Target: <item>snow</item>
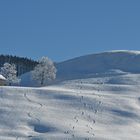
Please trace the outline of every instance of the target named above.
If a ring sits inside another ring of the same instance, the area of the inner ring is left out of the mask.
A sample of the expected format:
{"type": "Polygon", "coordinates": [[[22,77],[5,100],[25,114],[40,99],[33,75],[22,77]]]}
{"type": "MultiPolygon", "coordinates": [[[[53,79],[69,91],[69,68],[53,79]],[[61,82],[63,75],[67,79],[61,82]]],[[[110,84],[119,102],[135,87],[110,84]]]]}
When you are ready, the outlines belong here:
{"type": "Polygon", "coordinates": [[[58,70],[57,77],[55,84],[45,87],[38,87],[37,83],[31,80],[31,72],[25,74],[21,76],[21,86],[35,86],[33,87],[0,87],[0,140],[66,140],[70,139],[81,140],[124,140],[122,139],[131,140],[139,140],[140,136],[140,94],[139,90],[140,86],[140,57],[139,52],[129,51],[114,51],[110,52],[106,52],[98,54],[88,55],[63,62],[56,65],[58,70]]]}
{"type": "Polygon", "coordinates": [[[21,81],[20,84],[22,86],[29,87],[31,87],[36,86],[34,87],[38,86],[38,85],[37,81],[33,80],[32,77],[32,72],[28,72],[20,76],[21,81]]]}
{"type": "Polygon", "coordinates": [[[132,74],[127,73],[120,75],[112,75],[103,77],[99,76],[95,78],[91,78],[71,80],[64,81],[58,84],[46,87],[38,88],[16,87],[0,87],[0,139],[5,140],[24,140],[28,139],[35,140],[44,140],[49,139],[53,140],[79,139],[112,140],[120,140],[124,139],[131,140],[139,140],[140,134],[140,107],[139,82],[140,74],[132,74]],[[118,81],[119,78],[120,83],[118,82],[111,84],[111,79],[118,81]]]}
{"type": "Polygon", "coordinates": [[[0,73],[0,80],[6,80],[6,78],[2,75],[0,73]]]}
{"type": "Polygon", "coordinates": [[[50,81],[54,80],[56,77],[56,69],[54,65],[52,60],[51,60],[47,57],[42,57],[40,61],[39,62],[39,63],[34,69],[32,72],[32,79],[33,79],[38,82],[38,84],[42,85],[40,86],[46,85],[47,82],[50,81]]]}
{"type": "Polygon", "coordinates": [[[140,73],[140,51],[126,51],[120,50],[122,51],[117,50],[119,51],[112,51],[100,53],[93,54],[79,57],[69,60],[59,63],[56,65],[57,69],[57,78],[66,80],[67,79],[74,79],[86,77],[91,77],[92,74],[93,76],[97,73],[105,73],[110,70],[113,69],[122,70],[120,71],[127,72],[136,73],[140,73]]]}
{"type": "Polygon", "coordinates": [[[7,80],[7,84],[11,85],[12,84],[18,84],[20,81],[21,80],[17,78],[17,74],[16,67],[14,64],[4,63],[3,67],[1,67],[1,70],[0,68],[2,74],[6,79],[7,80]]]}
{"type": "MultiPolygon", "coordinates": [[[[133,51],[121,50],[117,50],[115,51],[111,51],[100,53],[93,54],[79,57],[69,60],[60,63],[56,63],[56,67],[57,71],[56,80],[55,82],[66,80],[71,80],[83,78],[97,77],[98,75],[102,76],[111,75],[109,74],[120,75],[126,73],[140,73],[140,51],[133,51]]],[[[21,86],[38,86],[37,82],[33,81],[31,77],[31,73],[29,72],[20,77],[21,79],[21,86]]]]}
{"type": "Polygon", "coordinates": [[[135,55],[140,54],[140,51],[130,50],[132,51],[128,50],[113,50],[108,52],[109,54],[109,52],[112,53],[123,53],[134,54],[135,55]]]}

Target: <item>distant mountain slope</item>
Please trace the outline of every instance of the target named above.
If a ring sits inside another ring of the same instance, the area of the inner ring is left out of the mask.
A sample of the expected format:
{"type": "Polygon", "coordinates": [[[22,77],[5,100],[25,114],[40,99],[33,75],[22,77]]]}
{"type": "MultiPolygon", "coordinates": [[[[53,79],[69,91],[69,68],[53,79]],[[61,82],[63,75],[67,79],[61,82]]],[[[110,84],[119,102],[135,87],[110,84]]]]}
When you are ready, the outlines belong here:
{"type": "MultiPolygon", "coordinates": [[[[129,51],[122,50],[118,51],[112,51],[95,54],[88,55],[79,57],[72,59],[59,63],[55,63],[57,70],[57,77],[56,81],[58,81],[72,79],[98,77],[105,76],[124,75],[127,73],[140,73],[140,51],[129,51]]],[[[27,73],[21,76],[21,85],[24,86],[37,86],[37,83],[33,82],[31,78],[31,73],[27,73]]]]}
{"type": "Polygon", "coordinates": [[[140,73],[140,51],[131,51],[122,50],[118,51],[112,51],[95,54],[88,55],[79,57],[69,60],[59,63],[56,66],[58,71],[57,76],[58,78],[73,79],[75,78],[82,77],[92,74],[99,73],[103,73],[113,69],[117,69],[125,72],[138,73],[140,73]]]}

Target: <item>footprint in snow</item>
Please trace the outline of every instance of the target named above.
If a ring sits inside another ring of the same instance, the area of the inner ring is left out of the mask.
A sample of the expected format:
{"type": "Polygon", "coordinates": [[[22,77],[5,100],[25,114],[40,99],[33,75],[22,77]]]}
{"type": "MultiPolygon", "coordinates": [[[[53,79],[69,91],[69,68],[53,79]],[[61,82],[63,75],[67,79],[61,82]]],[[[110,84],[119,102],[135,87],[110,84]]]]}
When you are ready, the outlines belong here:
{"type": "Polygon", "coordinates": [[[80,113],[83,115],[84,115],[84,112],[80,113]]]}
{"type": "Polygon", "coordinates": [[[28,138],[32,138],[34,136],[30,135],[29,134],[28,138]]]}
{"type": "Polygon", "coordinates": [[[96,110],[95,108],[95,115],[98,111],[97,108],[96,110]]]}
{"type": "Polygon", "coordinates": [[[84,105],[85,108],[87,104],[86,103],[82,104],[84,105]]]}
{"type": "Polygon", "coordinates": [[[68,134],[69,134],[69,131],[66,131],[63,133],[68,134]]]}
{"type": "Polygon", "coordinates": [[[40,123],[40,120],[39,119],[34,117],[35,116],[32,116],[30,112],[26,114],[29,116],[27,117],[31,117],[29,118],[36,120],[37,123],[40,123]]]}
{"type": "Polygon", "coordinates": [[[28,117],[32,118],[31,113],[27,113],[28,117]]]}
{"type": "Polygon", "coordinates": [[[94,119],[93,121],[94,125],[96,121],[94,119]]]}
{"type": "Polygon", "coordinates": [[[32,100],[28,97],[26,93],[24,93],[24,98],[25,96],[26,100],[32,103],[34,103],[40,105],[41,108],[43,105],[44,104],[42,104],[32,100]]]}
{"type": "Polygon", "coordinates": [[[73,139],[75,136],[73,133],[72,135],[73,139]]]}
{"type": "Polygon", "coordinates": [[[99,106],[101,103],[101,101],[99,101],[99,106]]]}

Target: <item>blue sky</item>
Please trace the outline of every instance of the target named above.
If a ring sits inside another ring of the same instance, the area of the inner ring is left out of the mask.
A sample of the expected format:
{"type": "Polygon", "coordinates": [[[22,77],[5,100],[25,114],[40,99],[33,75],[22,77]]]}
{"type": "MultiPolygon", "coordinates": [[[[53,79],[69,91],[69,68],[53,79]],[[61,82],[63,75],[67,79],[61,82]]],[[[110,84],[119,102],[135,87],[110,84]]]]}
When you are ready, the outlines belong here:
{"type": "Polygon", "coordinates": [[[21,56],[26,56],[34,59],[38,59],[42,56],[47,56],[56,61],[61,61],[78,56],[99,52],[110,50],[139,50],[140,46],[140,0],[1,0],[0,3],[0,53],[5,54],[11,54],[21,56]]]}

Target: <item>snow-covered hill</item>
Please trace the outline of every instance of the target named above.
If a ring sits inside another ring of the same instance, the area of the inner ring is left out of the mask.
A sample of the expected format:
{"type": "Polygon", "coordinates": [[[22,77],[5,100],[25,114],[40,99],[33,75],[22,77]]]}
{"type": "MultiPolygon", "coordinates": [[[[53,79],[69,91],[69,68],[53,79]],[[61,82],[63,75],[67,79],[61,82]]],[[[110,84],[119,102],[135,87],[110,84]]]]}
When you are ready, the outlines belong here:
{"type": "Polygon", "coordinates": [[[79,78],[83,78],[83,76],[87,77],[87,76],[91,77],[92,74],[94,76],[95,73],[104,73],[112,69],[117,69],[126,72],[136,73],[140,73],[140,51],[129,51],[121,50],[119,51],[111,51],[102,53],[94,54],[83,56],[69,60],[62,62],[57,64],[57,68],[58,72],[57,74],[58,78],[72,79],[79,78]]]}
{"type": "MultiPolygon", "coordinates": [[[[84,140],[139,140],[140,136],[140,84],[140,52],[136,51],[112,51],[103,53],[90,55],[77,58],[57,64],[58,74],[54,85],[39,88],[19,87],[0,87],[0,140],[69,140],[67,139],[84,140]]],[[[21,76],[21,85],[26,86],[37,86],[37,83],[31,80],[31,73],[27,73],[21,76]]]]}
{"type": "Polygon", "coordinates": [[[82,140],[121,140],[125,139],[130,140],[139,140],[140,136],[140,101],[139,84],[140,74],[125,74],[120,75],[106,76],[102,77],[99,76],[95,78],[80,79],[65,81],[56,85],[46,87],[42,88],[32,88],[10,87],[0,87],[0,140],[65,140],[69,139],[82,140]]]}
{"type": "MultiPolygon", "coordinates": [[[[124,51],[120,50],[122,51],[112,51],[101,53],[83,56],[69,60],[59,63],[56,64],[57,72],[57,78],[55,82],[57,81],[74,79],[83,78],[98,77],[98,75],[101,76],[119,75],[130,72],[131,73],[140,73],[140,51],[124,51]]],[[[24,86],[37,86],[37,84],[36,82],[32,80],[30,71],[27,73],[23,74],[21,77],[21,85],[24,86]]]]}

